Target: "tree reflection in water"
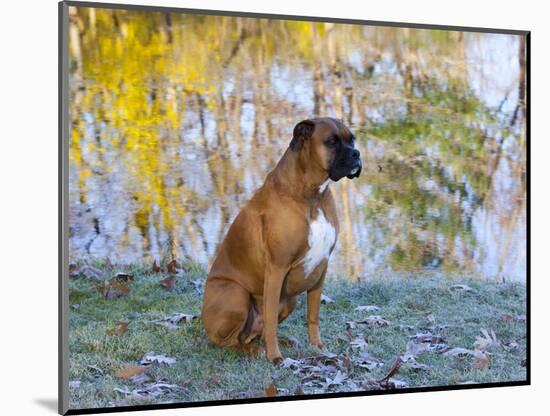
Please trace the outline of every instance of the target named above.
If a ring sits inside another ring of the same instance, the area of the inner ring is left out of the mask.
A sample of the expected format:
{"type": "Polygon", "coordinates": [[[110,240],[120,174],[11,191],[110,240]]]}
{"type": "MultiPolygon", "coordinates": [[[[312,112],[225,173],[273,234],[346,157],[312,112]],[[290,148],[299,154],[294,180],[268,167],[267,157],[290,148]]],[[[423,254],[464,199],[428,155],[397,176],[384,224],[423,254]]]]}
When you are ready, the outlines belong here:
{"type": "Polygon", "coordinates": [[[365,161],[362,178],[330,185],[338,204],[341,232],[328,274],[354,279],[390,272],[414,272],[429,269],[478,275],[488,278],[524,280],[526,267],[526,220],[525,39],[521,36],[226,17],[202,16],[71,7],[69,35],[70,62],[70,254],[76,258],[90,256],[121,262],[147,261],[164,256],[189,256],[207,266],[233,217],[281,156],[290,139],[294,123],[317,114],[343,118],[354,130],[365,161]]]}

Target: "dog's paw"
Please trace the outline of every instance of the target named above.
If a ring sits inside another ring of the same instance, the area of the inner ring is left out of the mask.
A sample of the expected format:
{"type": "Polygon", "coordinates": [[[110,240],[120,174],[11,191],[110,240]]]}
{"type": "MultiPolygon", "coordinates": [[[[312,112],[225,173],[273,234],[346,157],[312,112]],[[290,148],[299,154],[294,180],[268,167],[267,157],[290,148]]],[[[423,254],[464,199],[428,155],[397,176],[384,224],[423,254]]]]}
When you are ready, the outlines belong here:
{"type": "Polygon", "coordinates": [[[283,358],[280,352],[278,351],[272,354],[269,354],[266,350],[266,356],[269,361],[276,365],[282,362],[283,360],[283,358]]]}
{"type": "Polygon", "coordinates": [[[283,361],[283,360],[282,356],[277,356],[279,357],[276,357],[270,360],[274,365],[280,365],[283,361]]]}

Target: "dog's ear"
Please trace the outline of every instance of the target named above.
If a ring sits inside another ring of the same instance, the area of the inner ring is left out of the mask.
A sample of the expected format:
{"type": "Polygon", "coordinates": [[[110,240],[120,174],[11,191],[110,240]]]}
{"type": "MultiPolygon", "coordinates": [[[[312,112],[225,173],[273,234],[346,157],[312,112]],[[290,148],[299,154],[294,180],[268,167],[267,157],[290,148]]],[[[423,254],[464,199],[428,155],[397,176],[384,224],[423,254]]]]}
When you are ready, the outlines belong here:
{"type": "Polygon", "coordinates": [[[315,122],[307,119],[302,121],[295,126],[293,132],[293,137],[290,143],[290,147],[292,151],[298,151],[302,148],[305,141],[311,137],[314,131],[315,127],[315,122]]]}

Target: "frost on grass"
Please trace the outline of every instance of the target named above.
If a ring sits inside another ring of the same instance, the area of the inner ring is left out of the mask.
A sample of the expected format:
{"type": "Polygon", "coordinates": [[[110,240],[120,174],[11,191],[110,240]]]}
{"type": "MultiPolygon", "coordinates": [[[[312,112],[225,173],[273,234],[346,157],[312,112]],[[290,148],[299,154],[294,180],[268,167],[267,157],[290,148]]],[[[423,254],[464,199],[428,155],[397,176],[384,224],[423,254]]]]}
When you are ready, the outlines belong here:
{"type": "Polygon", "coordinates": [[[87,262],[74,265],[69,282],[71,311],[70,370],[71,408],[104,407],[125,404],[138,404],[242,398],[408,388],[421,386],[482,383],[525,379],[527,362],[525,288],[520,286],[501,287],[491,283],[465,279],[453,282],[445,279],[419,278],[407,281],[392,279],[353,284],[327,280],[321,313],[321,333],[326,347],[322,351],[309,346],[304,321],[306,317],[306,301],[301,298],[295,312],[279,326],[280,347],[285,358],[277,368],[265,360],[261,340],[257,345],[260,354],[251,355],[220,349],[210,345],[199,318],[205,274],[200,268],[181,262],[122,267],[87,262]]]}

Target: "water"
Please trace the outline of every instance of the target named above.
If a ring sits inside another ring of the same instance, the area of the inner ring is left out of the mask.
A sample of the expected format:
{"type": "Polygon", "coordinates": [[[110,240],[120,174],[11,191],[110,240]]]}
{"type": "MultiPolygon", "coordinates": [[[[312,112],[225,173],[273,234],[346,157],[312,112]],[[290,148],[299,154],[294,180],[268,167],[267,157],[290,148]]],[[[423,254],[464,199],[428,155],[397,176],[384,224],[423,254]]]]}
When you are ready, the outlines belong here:
{"type": "Polygon", "coordinates": [[[405,274],[434,270],[450,274],[478,275],[486,279],[526,280],[526,163],[525,114],[523,109],[524,45],[518,36],[281,21],[71,8],[70,41],[71,136],[70,141],[70,253],[73,258],[90,257],[107,258],[116,263],[149,261],[167,256],[186,256],[208,266],[231,221],[287,148],[295,123],[317,114],[343,118],[355,133],[365,169],[359,179],[330,185],[336,200],[341,227],[338,244],[329,267],[329,276],[343,276],[353,280],[391,273],[405,274]]]}

